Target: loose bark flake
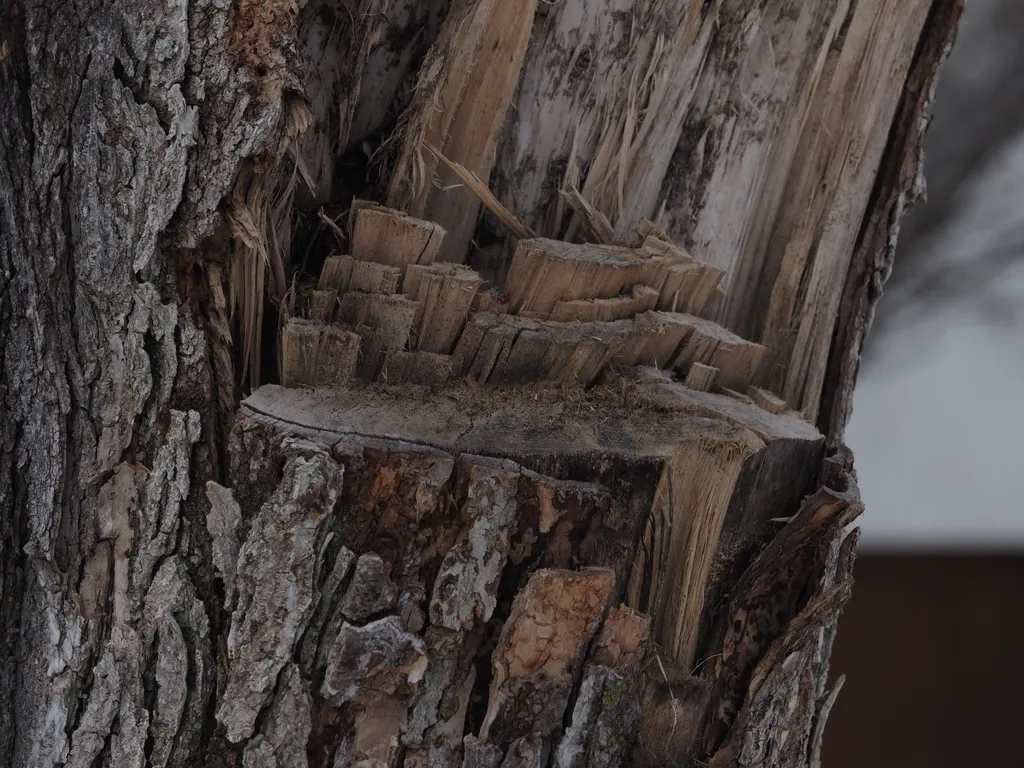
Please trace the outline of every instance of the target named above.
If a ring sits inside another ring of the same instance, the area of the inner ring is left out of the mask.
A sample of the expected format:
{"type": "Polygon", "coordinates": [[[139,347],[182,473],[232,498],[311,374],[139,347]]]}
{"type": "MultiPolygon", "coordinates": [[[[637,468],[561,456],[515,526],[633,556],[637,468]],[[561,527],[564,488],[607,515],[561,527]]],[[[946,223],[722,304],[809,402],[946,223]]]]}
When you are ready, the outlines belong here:
{"type": "Polygon", "coordinates": [[[642,688],[637,685],[638,677],[649,648],[651,619],[626,607],[617,607],[609,612],[585,667],[573,711],[571,724],[565,731],[555,753],[554,765],[558,768],[608,768],[626,764],[626,758],[631,748],[641,714],[642,688]]]}
{"type": "Polygon", "coordinates": [[[240,548],[235,579],[238,593],[227,645],[229,667],[225,693],[216,717],[226,727],[229,740],[237,742],[252,735],[256,719],[264,705],[270,701],[279,675],[311,617],[314,605],[316,556],[327,519],[341,493],[342,471],[332,457],[315,447],[293,443],[285,449],[295,453],[286,460],[282,484],[253,520],[249,535],[240,548]]]}
{"type": "Polygon", "coordinates": [[[522,760],[539,751],[524,744],[515,747],[517,739],[533,738],[533,731],[543,743],[559,730],[580,665],[603,617],[615,585],[615,574],[609,570],[595,569],[578,572],[543,570],[533,575],[516,600],[493,655],[494,672],[491,684],[487,712],[481,730],[481,738],[520,752],[522,760]]]}
{"type": "Polygon", "coordinates": [[[489,620],[495,608],[498,581],[508,556],[510,529],[515,516],[519,469],[513,462],[497,462],[481,459],[466,459],[461,467],[465,474],[467,483],[466,500],[461,512],[468,528],[445,557],[436,581],[430,607],[431,623],[453,630],[467,631],[489,620]]]}
{"type": "Polygon", "coordinates": [[[348,619],[356,623],[361,623],[374,615],[393,609],[398,593],[398,588],[391,580],[388,572],[389,568],[378,554],[369,553],[361,556],[357,560],[351,582],[340,604],[341,610],[348,619]]]}

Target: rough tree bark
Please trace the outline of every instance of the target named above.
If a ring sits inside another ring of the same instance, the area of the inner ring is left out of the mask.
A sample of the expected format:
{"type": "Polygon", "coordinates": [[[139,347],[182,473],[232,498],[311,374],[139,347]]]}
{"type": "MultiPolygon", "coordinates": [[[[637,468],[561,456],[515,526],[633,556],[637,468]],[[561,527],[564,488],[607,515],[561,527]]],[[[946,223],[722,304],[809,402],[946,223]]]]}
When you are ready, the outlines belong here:
{"type": "Polygon", "coordinates": [[[830,644],[849,586],[860,501],[842,435],[864,336],[887,273],[902,211],[921,194],[920,149],[935,79],[960,13],[960,0],[560,0],[3,0],[0,40],[0,766],[60,766],[817,766],[824,723],[837,690],[826,690],[830,644]]]}

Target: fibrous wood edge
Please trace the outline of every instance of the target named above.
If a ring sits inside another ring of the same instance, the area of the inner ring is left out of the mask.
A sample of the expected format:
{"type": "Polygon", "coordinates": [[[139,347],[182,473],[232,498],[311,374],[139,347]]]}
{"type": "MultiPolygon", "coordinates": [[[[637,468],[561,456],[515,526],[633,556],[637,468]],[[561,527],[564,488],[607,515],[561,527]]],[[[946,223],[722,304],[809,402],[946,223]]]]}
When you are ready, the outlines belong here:
{"type": "Polygon", "coordinates": [[[337,319],[351,327],[365,327],[377,332],[376,336],[385,349],[404,350],[409,342],[419,304],[403,296],[350,292],[341,297],[337,311],[337,319]]]}
{"type": "Polygon", "coordinates": [[[450,354],[454,349],[473,303],[483,281],[477,273],[461,265],[449,264],[436,264],[427,266],[408,266],[403,283],[403,293],[419,305],[414,325],[413,344],[415,349],[429,353],[450,354]]]}
{"type": "Polygon", "coordinates": [[[557,205],[558,190],[566,183],[574,185],[621,236],[638,218],[653,216],[663,180],[704,61],[708,58],[720,3],[697,6],[681,0],[659,0],[637,9],[627,17],[616,14],[618,7],[612,0],[570,0],[550,9],[536,26],[534,40],[546,42],[530,47],[515,104],[517,117],[508,130],[499,153],[498,195],[527,225],[558,238],[569,224],[565,209],[557,205]]]}
{"type": "Polygon", "coordinates": [[[951,49],[963,7],[963,0],[937,0],[926,23],[917,54],[912,64],[893,124],[894,128],[879,167],[879,177],[848,272],[835,326],[836,332],[824,382],[822,404],[818,423],[832,442],[841,443],[852,409],[852,396],[860,366],[861,354],[883,286],[891,271],[902,217],[925,195],[924,173],[924,138],[929,124],[940,69],[951,49]]]}
{"type": "Polygon", "coordinates": [[[753,433],[738,433],[734,439],[718,443],[703,441],[682,445],[666,467],[630,578],[630,603],[651,615],[654,627],[654,639],[668,656],[685,667],[694,665],[704,606],[704,595],[728,509],[741,471],[746,461],[765,446],[753,433]]]}
{"type": "Polygon", "coordinates": [[[699,313],[703,309],[722,275],[721,271],[699,262],[667,242],[649,236],[646,243],[638,248],[602,245],[578,245],[540,238],[520,241],[512,258],[507,281],[508,302],[511,312],[532,312],[548,318],[559,302],[616,297],[638,285],[645,285],[658,291],[657,308],[699,313]]]}
{"type": "Polygon", "coordinates": [[[771,350],[763,372],[763,382],[811,420],[817,420],[840,301],[860,229],[847,221],[863,221],[910,66],[932,3],[928,0],[874,0],[856,5],[846,22],[842,48],[831,51],[808,108],[821,118],[808,124],[792,161],[792,168],[765,259],[766,265],[756,295],[733,294],[735,318],[744,312],[743,308],[768,298],[762,331],[756,335],[771,350]],[[848,120],[849,110],[876,115],[876,119],[862,122],[848,120]],[[852,93],[851,101],[834,99],[835,92],[852,93]],[[771,293],[764,289],[764,275],[771,275],[771,293]]]}
{"type": "Polygon", "coordinates": [[[351,208],[352,254],[354,259],[374,262],[388,266],[403,268],[412,264],[431,264],[436,259],[447,231],[440,224],[407,215],[366,201],[354,201],[351,208]]]}
{"type": "Polygon", "coordinates": [[[528,316],[480,312],[472,315],[453,354],[456,372],[480,383],[511,384],[546,382],[585,386],[594,383],[610,364],[629,366],[654,366],[687,371],[696,362],[719,368],[718,386],[747,388],[765,351],[762,346],[743,340],[711,322],[691,315],[651,311],[627,320],[604,322],[562,322],[532,318],[528,316]]]}
{"type": "Polygon", "coordinates": [[[406,352],[395,350],[389,350],[385,353],[382,367],[378,377],[381,382],[387,384],[408,384],[438,386],[449,383],[453,378],[453,356],[424,352],[406,352]]]}
{"type": "Polygon", "coordinates": [[[648,286],[635,285],[624,295],[608,298],[572,300],[559,300],[550,314],[550,319],[554,321],[611,321],[625,319],[656,309],[660,292],[648,286]]]}
{"type": "Polygon", "coordinates": [[[425,148],[429,144],[482,180],[488,179],[507,110],[520,77],[520,68],[530,37],[537,0],[460,0],[452,4],[437,41],[424,64],[416,90],[416,96],[404,119],[401,155],[392,178],[389,199],[390,205],[439,222],[450,234],[443,247],[443,260],[464,263],[480,206],[477,196],[465,189],[448,167],[439,167],[437,158],[425,148]],[[433,185],[435,173],[441,183],[433,185]]]}
{"type": "Polygon", "coordinates": [[[360,344],[360,336],[342,328],[304,321],[294,317],[283,330],[281,345],[282,354],[281,367],[282,383],[286,386],[341,386],[355,374],[360,344]]]}
{"type": "Polygon", "coordinates": [[[317,285],[321,289],[334,289],[339,295],[350,291],[381,294],[391,294],[397,291],[403,272],[397,267],[370,261],[356,259],[351,256],[344,255],[327,257],[317,285]]]}
{"type": "Polygon", "coordinates": [[[960,12],[957,0],[873,1],[852,7],[834,0],[811,4],[778,2],[749,17],[744,9],[717,2],[694,7],[678,0],[651,3],[626,19],[615,16],[611,3],[568,0],[539,19],[523,70],[515,111],[500,148],[495,192],[514,214],[544,237],[564,237],[572,211],[559,196],[572,189],[623,238],[636,219],[652,219],[702,260],[728,272],[726,291],[712,315],[730,329],[771,349],[757,383],[780,394],[808,418],[816,419],[823,399],[830,406],[835,387],[843,388],[842,415],[849,413],[848,387],[841,383],[840,364],[851,382],[859,349],[864,333],[863,323],[884,279],[899,216],[920,188],[917,156],[932,84],[960,12]],[[850,333],[840,338],[834,334],[837,316],[850,333]],[[849,121],[850,107],[871,119],[849,121]],[[627,44],[631,54],[627,61],[617,54],[627,44]],[[866,89],[863,83],[879,81],[886,86],[866,89]]]}

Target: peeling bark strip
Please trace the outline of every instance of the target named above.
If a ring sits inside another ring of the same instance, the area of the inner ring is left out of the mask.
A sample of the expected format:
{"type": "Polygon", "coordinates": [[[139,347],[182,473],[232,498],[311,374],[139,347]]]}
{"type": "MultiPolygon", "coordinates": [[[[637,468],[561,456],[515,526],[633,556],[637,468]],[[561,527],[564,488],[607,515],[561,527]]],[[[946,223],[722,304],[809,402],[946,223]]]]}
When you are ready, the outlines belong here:
{"type": "Polygon", "coordinates": [[[818,768],[823,723],[834,696],[823,687],[837,613],[849,593],[853,544],[842,527],[860,510],[847,455],[830,455],[817,481],[825,437],[789,408],[841,435],[861,344],[908,196],[918,188],[919,145],[936,74],[960,10],[959,0],[766,1],[755,8],[730,0],[455,0],[231,0],[27,0],[3,9],[0,52],[0,690],[0,767],[328,767],[701,765],[818,768]],[[337,221],[354,198],[347,253],[326,254],[314,211],[337,221]],[[284,385],[258,388],[239,406],[239,381],[271,376],[277,362],[284,385]],[[482,197],[516,237],[500,237],[476,215],[482,197]]]}
{"type": "Polygon", "coordinates": [[[544,741],[559,730],[574,684],[574,679],[611,598],[615,583],[615,573],[605,569],[588,569],[579,573],[560,571],[538,571],[517,596],[492,658],[494,667],[486,715],[481,730],[480,738],[507,748],[519,739],[535,734],[544,741]]]}

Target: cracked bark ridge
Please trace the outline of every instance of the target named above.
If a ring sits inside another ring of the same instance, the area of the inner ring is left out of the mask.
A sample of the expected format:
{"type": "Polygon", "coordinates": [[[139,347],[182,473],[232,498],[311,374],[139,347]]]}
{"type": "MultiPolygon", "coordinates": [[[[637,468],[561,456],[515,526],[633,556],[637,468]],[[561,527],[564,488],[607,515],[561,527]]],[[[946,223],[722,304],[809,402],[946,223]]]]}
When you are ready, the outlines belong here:
{"type": "Polygon", "coordinates": [[[573,709],[571,724],[565,731],[555,753],[554,768],[608,768],[625,764],[641,714],[643,687],[640,673],[649,649],[650,637],[650,618],[621,605],[609,612],[586,665],[573,709]]]}
{"type": "Polygon", "coordinates": [[[604,615],[615,587],[616,575],[607,569],[586,569],[582,571],[540,570],[532,576],[524,589],[517,595],[499,642],[492,655],[493,672],[487,709],[480,737],[507,749],[518,739],[535,735],[545,742],[559,730],[583,659],[604,615]]]}
{"type": "Polygon", "coordinates": [[[273,701],[267,712],[261,732],[246,744],[242,761],[243,768],[304,768],[308,765],[306,749],[311,728],[311,699],[308,688],[296,665],[288,664],[282,672],[273,701]]]}
{"type": "Polygon", "coordinates": [[[462,517],[467,527],[458,541],[445,557],[436,581],[430,607],[431,623],[453,630],[467,631],[489,620],[495,608],[498,582],[508,555],[510,533],[515,514],[520,468],[513,462],[473,457],[463,459],[460,466],[467,484],[466,500],[462,507],[462,517]]]}
{"type": "Polygon", "coordinates": [[[431,627],[426,631],[425,640],[429,662],[420,689],[411,709],[408,726],[402,742],[406,745],[406,764],[427,766],[455,761],[462,745],[466,714],[476,677],[476,667],[471,663],[480,645],[481,633],[467,634],[438,627],[431,627]]]}
{"type": "Polygon", "coordinates": [[[217,711],[217,720],[225,726],[228,738],[235,743],[252,735],[260,710],[271,699],[280,672],[288,662],[312,616],[316,594],[316,556],[326,531],[326,522],[341,492],[343,470],[328,453],[312,445],[294,441],[284,449],[288,453],[282,483],[256,516],[239,553],[235,579],[238,591],[227,641],[228,667],[225,692],[217,711]]]}

